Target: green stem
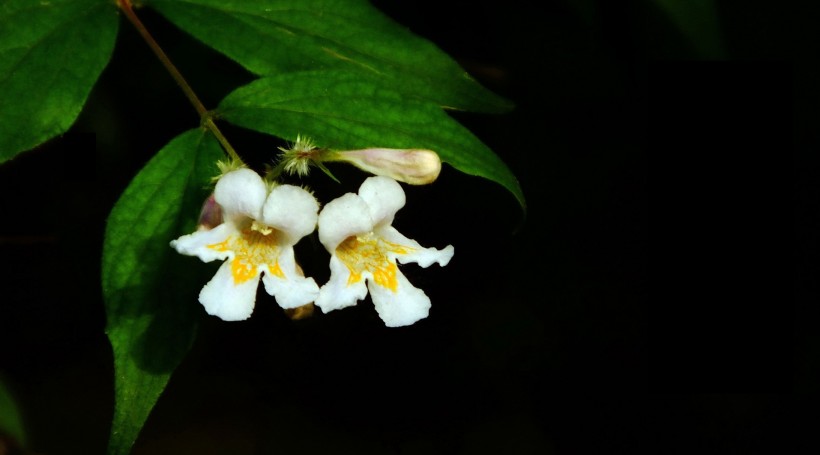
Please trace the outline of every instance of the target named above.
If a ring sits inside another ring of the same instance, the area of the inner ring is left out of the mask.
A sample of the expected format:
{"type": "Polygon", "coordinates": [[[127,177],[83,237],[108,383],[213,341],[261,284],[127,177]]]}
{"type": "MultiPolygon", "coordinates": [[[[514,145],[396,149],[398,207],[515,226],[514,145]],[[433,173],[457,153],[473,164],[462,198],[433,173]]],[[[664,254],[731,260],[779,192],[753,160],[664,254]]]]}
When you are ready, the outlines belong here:
{"type": "Polygon", "coordinates": [[[208,111],[179,71],[154,39],[134,12],[130,0],[117,0],[118,5],[128,19],[137,30],[180,87],[196,110],[200,117],[201,125],[210,131],[220,143],[230,158],[237,162],[242,163],[241,159],[213,121],[213,115],[208,111]]]}
{"type": "Polygon", "coordinates": [[[268,170],[265,175],[265,179],[269,181],[276,181],[284,170],[286,164],[286,160],[280,160],[278,164],[274,167],[268,170]]]}

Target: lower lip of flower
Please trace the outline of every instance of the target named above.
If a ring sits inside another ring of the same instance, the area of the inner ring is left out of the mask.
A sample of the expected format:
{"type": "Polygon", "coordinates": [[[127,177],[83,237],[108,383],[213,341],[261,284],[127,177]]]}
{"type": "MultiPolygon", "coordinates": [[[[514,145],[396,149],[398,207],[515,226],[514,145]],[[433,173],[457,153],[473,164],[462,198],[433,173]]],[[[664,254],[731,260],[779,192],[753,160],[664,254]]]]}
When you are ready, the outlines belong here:
{"type": "Polygon", "coordinates": [[[398,287],[396,262],[387,256],[388,252],[399,254],[407,254],[407,248],[401,245],[388,242],[372,233],[348,237],[336,248],[336,256],[346,265],[350,272],[350,276],[348,280],[348,286],[361,281],[363,272],[370,272],[375,283],[396,293],[398,287]]]}
{"type": "Polygon", "coordinates": [[[219,252],[230,251],[235,255],[231,262],[231,271],[235,284],[241,284],[258,276],[260,266],[267,265],[270,273],[283,279],[284,275],[278,263],[280,248],[277,239],[277,230],[255,224],[250,227],[242,230],[239,234],[230,237],[222,242],[207,246],[219,252]]]}

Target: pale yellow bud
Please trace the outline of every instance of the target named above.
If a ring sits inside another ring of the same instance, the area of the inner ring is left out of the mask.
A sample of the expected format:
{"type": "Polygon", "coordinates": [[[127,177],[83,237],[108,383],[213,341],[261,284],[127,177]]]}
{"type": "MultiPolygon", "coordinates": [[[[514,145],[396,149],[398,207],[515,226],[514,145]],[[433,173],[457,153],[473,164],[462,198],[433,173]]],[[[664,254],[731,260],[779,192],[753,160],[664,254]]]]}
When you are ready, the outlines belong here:
{"type": "Polygon", "coordinates": [[[441,170],[441,161],[439,157],[434,151],[419,149],[400,149],[370,148],[367,149],[337,152],[333,160],[346,161],[365,171],[377,175],[390,177],[395,180],[415,185],[429,184],[436,180],[441,170]]]}

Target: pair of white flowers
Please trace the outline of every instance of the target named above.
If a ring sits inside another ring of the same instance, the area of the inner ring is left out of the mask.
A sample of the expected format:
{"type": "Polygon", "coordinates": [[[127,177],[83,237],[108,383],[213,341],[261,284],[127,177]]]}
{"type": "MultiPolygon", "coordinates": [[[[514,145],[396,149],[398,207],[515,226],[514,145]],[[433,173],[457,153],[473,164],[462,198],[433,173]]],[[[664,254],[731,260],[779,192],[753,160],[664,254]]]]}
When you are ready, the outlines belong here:
{"type": "Polygon", "coordinates": [[[425,248],[392,228],[393,216],[405,205],[405,195],[400,185],[393,179],[381,176],[370,177],[361,185],[358,194],[348,193],[330,202],[319,212],[319,205],[314,196],[302,188],[290,185],[278,185],[270,189],[259,175],[250,169],[243,168],[224,174],[216,184],[214,198],[222,210],[223,222],[214,228],[183,236],[170,243],[179,253],[198,257],[203,261],[226,260],[200,293],[199,299],[208,313],[227,321],[246,320],[253,311],[260,274],[266,291],[285,309],[296,308],[313,302],[325,312],[354,305],[369,293],[380,317],[390,327],[410,325],[428,315],[431,301],[424,292],[411,284],[395,264],[414,262],[425,268],[435,262],[444,267],[455,253],[451,245],[443,249],[425,248]],[[318,225],[319,240],[331,255],[329,281],[320,288],[313,279],[302,275],[295,260],[293,247],[301,239],[314,231],[318,225]]]}

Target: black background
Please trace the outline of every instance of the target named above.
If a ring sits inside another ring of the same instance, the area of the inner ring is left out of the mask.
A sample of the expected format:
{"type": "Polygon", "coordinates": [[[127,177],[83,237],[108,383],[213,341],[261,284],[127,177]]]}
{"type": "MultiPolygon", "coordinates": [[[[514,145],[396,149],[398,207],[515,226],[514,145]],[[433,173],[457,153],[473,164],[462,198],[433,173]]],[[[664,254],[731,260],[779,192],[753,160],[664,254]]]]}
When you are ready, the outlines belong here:
{"type": "MultiPolygon", "coordinates": [[[[768,453],[783,450],[784,431],[811,427],[792,421],[793,406],[810,402],[786,394],[817,390],[810,304],[817,301],[818,168],[804,158],[816,141],[817,32],[807,11],[771,11],[752,2],[720,3],[725,59],[707,61],[692,49],[670,21],[645,2],[546,2],[539,12],[508,2],[473,1],[463,6],[430,1],[375,3],[409,29],[435,42],[489,88],[515,102],[516,109],[505,115],[452,114],[501,156],[521,182],[529,204],[526,218],[505,189],[446,167],[437,183],[407,190],[408,201],[394,225],[426,246],[454,245],[456,253],[448,267],[402,267],[412,282],[426,291],[434,303],[429,317],[409,328],[385,329],[368,300],[356,307],[293,322],[262,292],[250,321],[229,324],[202,314],[199,340],[168,385],[139,439],[134,453],[384,453],[407,454],[454,453],[768,453]],[[800,360],[794,363],[794,327],[800,360]]],[[[0,318],[0,370],[22,407],[32,451],[47,454],[103,453],[113,405],[112,366],[99,283],[99,261],[105,217],[128,181],[169,139],[198,124],[195,112],[130,25],[123,21],[114,55],[75,126],[68,133],[0,167],[4,298],[0,318]]],[[[139,14],[209,108],[251,76],[145,9],[139,14]]],[[[309,180],[321,201],[355,189],[365,175],[337,167],[343,188],[317,174],[309,180]]],[[[258,159],[281,142],[225,126],[226,135],[251,159],[258,159]]],[[[307,273],[324,283],[327,255],[318,245],[301,245],[307,273]]]]}

